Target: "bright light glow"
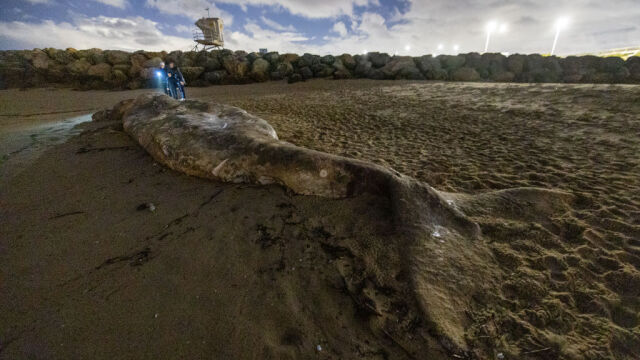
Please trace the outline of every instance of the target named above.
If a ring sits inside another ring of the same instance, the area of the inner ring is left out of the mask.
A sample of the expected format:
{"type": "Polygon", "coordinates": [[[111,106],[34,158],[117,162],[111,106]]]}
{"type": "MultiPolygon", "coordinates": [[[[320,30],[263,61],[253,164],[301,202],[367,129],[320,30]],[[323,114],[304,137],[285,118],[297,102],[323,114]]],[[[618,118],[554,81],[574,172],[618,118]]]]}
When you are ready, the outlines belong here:
{"type": "Polygon", "coordinates": [[[443,44],[439,44],[437,47],[438,50],[442,50],[444,47],[444,45],[443,44]]]}
{"type": "Polygon", "coordinates": [[[506,23],[499,24],[497,21],[491,21],[487,24],[486,28],[487,34],[485,45],[484,54],[488,51],[490,41],[492,33],[493,33],[497,31],[498,33],[502,33],[506,32],[508,27],[506,23]]]}
{"type": "Polygon", "coordinates": [[[565,17],[561,17],[557,19],[555,23],[555,29],[558,30],[563,30],[567,28],[569,24],[570,21],[569,18],[565,17]]]}
{"type": "Polygon", "coordinates": [[[363,54],[365,55],[369,52],[366,50],[367,49],[363,50],[363,54]]]}
{"type": "Polygon", "coordinates": [[[411,46],[410,45],[406,45],[405,48],[406,51],[410,51],[411,50],[411,46]]]}
{"type": "Polygon", "coordinates": [[[494,31],[495,31],[498,26],[497,22],[495,21],[491,21],[487,24],[486,29],[486,30],[489,34],[490,33],[494,31]]]}
{"type": "Polygon", "coordinates": [[[563,30],[567,28],[569,24],[569,19],[566,17],[561,17],[556,20],[555,25],[556,32],[553,43],[550,55],[553,55],[555,51],[559,37],[561,30],[563,30]]]}
{"type": "Polygon", "coordinates": [[[162,76],[162,72],[161,71],[157,71],[156,74],[159,78],[160,77],[162,76]]]}
{"type": "Polygon", "coordinates": [[[459,45],[458,46],[457,44],[453,46],[453,50],[456,52],[458,52],[460,48],[459,45]]]}
{"type": "Polygon", "coordinates": [[[501,54],[507,57],[510,55],[510,52],[502,52],[501,54]]]}

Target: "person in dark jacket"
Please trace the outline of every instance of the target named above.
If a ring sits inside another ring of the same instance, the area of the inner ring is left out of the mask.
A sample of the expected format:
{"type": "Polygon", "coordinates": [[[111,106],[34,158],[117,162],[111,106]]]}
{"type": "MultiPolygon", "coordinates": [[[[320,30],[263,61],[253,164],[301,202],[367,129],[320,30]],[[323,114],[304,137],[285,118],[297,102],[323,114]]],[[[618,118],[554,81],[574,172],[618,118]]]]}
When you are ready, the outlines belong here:
{"type": "Polygon", "coordinates": [[[184,86],[186,83],[184,77],[179,69],[173,61],[169,63],[168,75],[170,88],[173,94],[174,98],[183,101],[186,97],[184,86]]]}

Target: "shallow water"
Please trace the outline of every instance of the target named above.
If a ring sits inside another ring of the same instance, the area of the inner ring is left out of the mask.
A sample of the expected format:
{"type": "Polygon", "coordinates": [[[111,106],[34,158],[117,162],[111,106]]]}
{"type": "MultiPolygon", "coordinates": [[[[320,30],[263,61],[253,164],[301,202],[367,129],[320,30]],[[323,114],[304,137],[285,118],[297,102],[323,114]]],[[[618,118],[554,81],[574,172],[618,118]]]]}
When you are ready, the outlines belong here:
{"type": "Polygon", "coordinates": [[[78,125],[91,120],[92,114],[86,114],[58,121],[26,127],[22,127],[18,130],[8,131],[0,134],[0,184],[4,183],[43,153],[47,149],[52,146],[62,143],[72,136],[79,134],[83,130],[78,125]]]}

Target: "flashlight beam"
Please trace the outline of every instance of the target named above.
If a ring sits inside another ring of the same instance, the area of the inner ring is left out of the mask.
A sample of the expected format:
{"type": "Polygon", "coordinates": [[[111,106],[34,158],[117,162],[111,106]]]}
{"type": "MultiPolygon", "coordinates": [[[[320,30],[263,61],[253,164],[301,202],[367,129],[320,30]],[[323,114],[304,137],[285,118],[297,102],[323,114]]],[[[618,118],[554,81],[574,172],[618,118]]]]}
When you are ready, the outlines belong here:
{"type": "Polygon", "coordinates": [[[560,32],[560,31],[559,27],[556,31],[556,32],[552,47],[550,54],[551,55],[553,55],[555,51],[559,36],[560,32]]]}
{"type": "Polygon", "coordinates": [[[491,36],[491,31],[488,31],[487,34],[486,42],[485,45],[484,52],[485,54],[488,50],[490,40],[491,36]]]}

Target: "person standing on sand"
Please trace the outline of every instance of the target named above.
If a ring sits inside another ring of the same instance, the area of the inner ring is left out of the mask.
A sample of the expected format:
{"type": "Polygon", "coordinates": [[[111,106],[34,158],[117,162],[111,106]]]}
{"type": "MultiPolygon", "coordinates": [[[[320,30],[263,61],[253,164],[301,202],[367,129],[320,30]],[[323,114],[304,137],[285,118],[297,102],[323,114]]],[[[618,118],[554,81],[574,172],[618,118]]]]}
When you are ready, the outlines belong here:
{"type": "Polygon", "coordinates": [[[179,69],[172,60],[169,64],[168,74],[169,78],[170,87],[173,94],[173,97],[181,101],[185,100],[186,96],[184,88],[185,82],[186,84],[184,77],[179,69]]]}
{"type": "Polygon", "coordinates": [[[165,63],[161,62],[159,66],[159,70],[160,84],[166,95],[171,96],[172,96],[169,88],[168,79],[168,74],[166,69],[165,68],[165,63]]]}

